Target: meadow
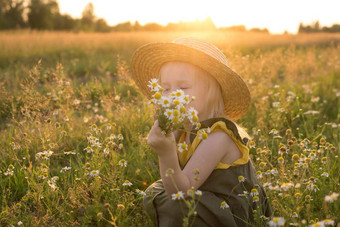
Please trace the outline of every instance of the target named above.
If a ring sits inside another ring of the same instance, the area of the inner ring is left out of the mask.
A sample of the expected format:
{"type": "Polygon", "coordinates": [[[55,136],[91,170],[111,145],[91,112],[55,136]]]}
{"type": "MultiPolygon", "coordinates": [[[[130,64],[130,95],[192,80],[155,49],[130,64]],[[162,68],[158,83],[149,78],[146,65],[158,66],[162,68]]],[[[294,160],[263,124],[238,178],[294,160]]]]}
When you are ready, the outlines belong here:
{"type": "Polygon", "coordinates": [[[153,123],[154,109],[137,89],[129,73],[129,61],[135,49],[144,44],[154,41],[169,41],[181,36],[194,36],[206,39],[220,48],[227,57],[230,67],[237,71],[246,81],[251,91],[252,101],[249,111],[238,122],[252,137],[248,144],[252,160],[256,168],[258,178],[264,187],[270,200],[274,216],[267,220],[258,216],[254,225],[261,226],[262,221],[276,227],[284,220],[286,226],[310,226],[337,225],[340,221],[340,180],[339,173],[340,111],[340,34],[325,34],[273,35],[257,33],[170,33],[154,32],[116,33],[78,33],[22,31],[0,32],[0,226],[153,226],[142,205],[143,191],[153,182],[160,178],[157,157],[147,146],[147,135],[153,123]]]}

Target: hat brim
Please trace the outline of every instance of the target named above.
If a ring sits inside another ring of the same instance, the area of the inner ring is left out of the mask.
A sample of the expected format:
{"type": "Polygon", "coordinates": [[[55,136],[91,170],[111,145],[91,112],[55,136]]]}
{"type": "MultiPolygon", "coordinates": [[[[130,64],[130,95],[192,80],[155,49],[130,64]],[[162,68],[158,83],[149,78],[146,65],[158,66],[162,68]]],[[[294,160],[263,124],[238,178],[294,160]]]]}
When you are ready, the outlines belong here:
{"type": "Polygon", "coordinates": [[[154,42],[145,45],[137,49],[133,55],[131,61],[131,72],[136,84],[146,96],[150,99],[152,95],[147,83],[153,78],[158,78],[160,69],[164,63],[175,61],[180,61],[192,64],[204,70],[214,77],[220,85],[222,90],[222,95],[224,103],[224,111],[227,116],[234,120],[238,119],[246,113],[250,105],[250,93],[248,87],[239,75],[225,64],[210,55],[196,49],[176,43],[168,42],[154,42]]]}

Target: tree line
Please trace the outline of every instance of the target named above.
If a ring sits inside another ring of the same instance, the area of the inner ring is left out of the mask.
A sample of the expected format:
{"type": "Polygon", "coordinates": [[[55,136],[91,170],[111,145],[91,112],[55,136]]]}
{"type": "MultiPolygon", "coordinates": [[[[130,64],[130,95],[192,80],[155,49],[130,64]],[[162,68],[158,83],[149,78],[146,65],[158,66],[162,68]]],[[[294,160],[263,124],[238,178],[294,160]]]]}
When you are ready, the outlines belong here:
{"type": "Polygon", "coordinates": [[[299,24],[298,34],[299,33],[313,33],[322,32],[335,33],[340,32],[340,24],[333,24],[332,26],[328,27],[327,26],[321,27],[319,21],[315,21],[310,25],[305,25],[302,23],[299,24]]]}
{"type": "MultiPolygon", "coordinates": [[[[61,14],[57,0],[0,0],[0,30],[13,29],[24,29],[26,28],[40,30],[61,30],[82,31],[97,32],[120,31],[192,31],[213,30],[217,30],[217,29],[210,17],[202,21],[168,23],[165,27],[156,23],[149,23],[142,26],[137,20],[135,23],[128,22],[120,23],[114,26],[109,26],[105,19],[95,17],[93,4],[91,2],[84,8],[81,19],[72,18],[69,14],[61,14]]],[[[232,31],[239,31],[243,32],[248,30],[242,25],[234,26],[222,28],[218,30],[232,31]]],[[[252,28],[248,31],[261,32],[268,33],[268,29],[252,28]]]]}

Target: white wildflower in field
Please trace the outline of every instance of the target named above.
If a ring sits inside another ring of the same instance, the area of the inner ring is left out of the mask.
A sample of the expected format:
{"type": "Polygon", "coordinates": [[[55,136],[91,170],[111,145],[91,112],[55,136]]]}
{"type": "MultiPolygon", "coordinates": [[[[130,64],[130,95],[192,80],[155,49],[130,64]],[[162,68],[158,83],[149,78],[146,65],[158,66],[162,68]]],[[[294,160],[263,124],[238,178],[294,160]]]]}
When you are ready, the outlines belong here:
{"type": "Polygon", "coordinates": [[[145,196],[147,194],[145,192],[139,189],[136,189],[136,193],[140,194],[141,195],[145,196]]]}
{"type": "Polygon", "coordinates": [[[226,201],[222,201],[220,205],[221,210],[222,209],[225,209],[230,208],[230,207],[226,201]]]}
{"type": "Polygon", "coordinates": [[[21,221],[20,221],[16,224],[19,226],[20,226],[24,223],[21,221]]]}
{"type": "Polygon", "coordinates": [[[125,167],[127,166],[127,161],[125,159],[121,159],[118,163],[120,166],[125,167]]]}
{"type": "Polygon", "coordinates": [[[126,186],[130,186],[128,187],[132,186],[132,184],[129,180],[125,180],[125,182],[121,185],[126,186]]]}
{"type": "Polygon", "coordinates": [[[287,191],[291,188],[294,188],[294,184],[290,182],[288,183],[284,183],[281,185],[281,189],[285,190],[283,191],[287,191]]]}
{"type": "Polygon", "coordinates": [[[195,193],[196,195],[201,196],[202,196],[202,191],[198,190],[196,190],[195,193]]]}
{"type": "Polygon", "coordinates": [[[178,191],[177,193],[172,194],[172,200],[177,200],[184,199],[184,195],[182,191],[178,191]]]}
{"type": "Polygon", "coordinates": [[[84,148],[84,152],[85,151],[88,153],[92,153],[93,151],[93,149],[92,148],[88,146],[89,147],[84,148]]]}
{"type": "Polygon", "coordinates": [[[63,153],[66,155],[75,155],[77,153],[74,151],[67,151],[63,153]]]}
{"type": "Polygon", "coordinates": [[[48,160],[50,157],[54,152],[50,150],[49,151],[45,151],[37,153],[35,156],[36,160],[42,159],[44,160],[48,160]]]}
{"type": "Polygon", "coordinates": [[[239,177],[238,175],[238,180],[240,183],[245,181],[246,178],[244,176],[240,175],[239,177]]]}
{"type": "Polygon", "coordinates": [[[321,113],[318,111],[314,110],[310,110],[305,112],[302,114],[309,115],[307,114],[315,115],[321,113]]]}
{"type": "Polygon", "coordinates": [[[250,195],[252,196],[256,196],[259,195],[258,190],[256,188],[252,188],[254,189],[251,189],[250,195]]]}
{"type": "Polygon", "coordinates": [[[333,192],[332,194],[325,196],[325,201],[331,203],[332,203],[338,199],[339,193],[337,193],[333,192]]]}
{"type": "Polygon", "coordinates": [[[59,179],[59,177],[57,176],[52,177],[50,180],[47,181],[47,182],[50,187],[52,190],[53,191],[55,191],[59,189],[57,185],[56,186],[56,181],[60,180],[59,179]]]}
{"type": "Polygon", "coordinates": [[[273,102],[272,105],[272,107],[276,108],[279,107],[280,103],[281,102],[273,102]]]}
{"type": "Polygon", "coordinates": [[[93,170],[90,172],[90,176],[94,177],[99,175],[99,170],[93,170]]]}
{"type": "Polygon", "coordinates": [[[273,129],[268,133],[271,134],[275,135],[279,133],[276,129],[273,129]]]}
{"type": "Polygon", "coordinates": [[[60,173],[62,173],[67,171],[71,169],[71,167],[66,166],[64,167],[60,170],[60,173]]]}
{"type": "Polygon", "coordinates": [[[285,222],[285,219],[282,217],[273,217],[272,220],[269,221],[268,224],[270,227],[283,226],[284,226],[285,222]]]}

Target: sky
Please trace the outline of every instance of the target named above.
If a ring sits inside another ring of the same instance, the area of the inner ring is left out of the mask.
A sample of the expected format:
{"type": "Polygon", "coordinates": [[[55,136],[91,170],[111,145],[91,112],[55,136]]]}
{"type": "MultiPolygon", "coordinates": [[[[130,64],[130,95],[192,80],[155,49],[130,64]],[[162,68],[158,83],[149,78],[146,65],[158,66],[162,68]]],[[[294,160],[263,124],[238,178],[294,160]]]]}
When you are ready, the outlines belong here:
{"type": "Polygon", "coordinates": [[[129,21],[133,24],[136,20],[142,25],[153,22],[163,25],[173,22],[203,20],[210,17],[217,27],[227,27],[235,25],[245,25],[247,29],[255,28],[268,28],[271,34],[279,34],[285,31],[297,34],[299,23],[310,24],[318,20],[321,26],[330,26],[334,24],[340,24],[340,0],[237,0],[58,0],[61,14],[66,13],[76,18],[80,18],[85,7],[89,2],[93,3],[96,17],[105,19],[110,26],[129,21]]]}

